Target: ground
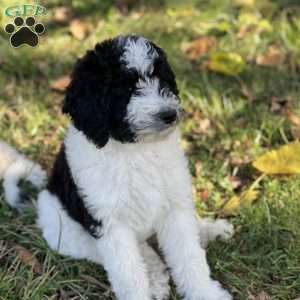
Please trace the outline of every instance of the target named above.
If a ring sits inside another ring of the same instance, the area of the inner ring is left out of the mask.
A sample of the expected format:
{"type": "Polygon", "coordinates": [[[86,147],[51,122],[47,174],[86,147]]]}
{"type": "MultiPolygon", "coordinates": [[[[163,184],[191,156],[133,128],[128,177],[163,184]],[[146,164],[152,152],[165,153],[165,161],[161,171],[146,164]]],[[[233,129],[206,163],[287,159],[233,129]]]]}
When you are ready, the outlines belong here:
{"type": "MultiPolygon", "coordinates": [[[[151,5],[147,5],[147,1],[116,1],[117,5],[107,1],[74,2],[54,0],[43,4],[48,8],[47,16],[39,19],[46,26],[46,31],[40,39],[40,44],[35,48],[24,46],[14,50],[9,44],[9,36],[2,30],[0,34],[0,138],[12,144],[29,157],[39,162],[49,171],[68,122],[60,110],[63,94],[52,89],[62,86],[56,80],[70,73],[74,61],[97,42],[109,37],[132,32],[141,34],[153,40],[165,49],[176,74],[183,106],[187,113],[181,126],[183,134],[182,143],[189,159],[193,180],[196,205],[200,216],[212,217],[225,216],[222,208],[229,199],[247,189],[261,174],[251,166],[251,161],[266,151],[300,138],[300,109],[299,105],[300,89],[300,8],[297,0],[262,0],[186,1],[184,5],[171,1],[151,1],[151,5]],[[73,11],[73,18],[79,18],[84,24],[70,26],[68,16],[58,17],[62,3],[73,11]],[[220,68],[211,51],[219,53],[233,53],[233,58],[220,68]],[[187,44],[201,37],[197,45],[187,44]],[[228,71],[235,62],[238,68],[228,71]]],[[[208,258],[213,270],[213,277],[219,280],[239,300],[267,299],[292,300],[300,296],[300,176],[265,176],[259,183],[256,202],[239,210],[230,220],[235,225],[236,235],[228,242],[216,241],[208,247],[208,258]]],[[[7,207],[0,190],[0,300],[79,299],[113,299],[103,270],[98,265],[61,256],[49,250],[34,222],[35,212],[30,208],[22,217],[7,207]]],[[[1,27],[12,20],[1,15],[1,27]]],[[[9,6],[11,1],[3,0],[1,8],[9,6]]],[[[174,291],[170,299],[178,299],[174,291]]]]}

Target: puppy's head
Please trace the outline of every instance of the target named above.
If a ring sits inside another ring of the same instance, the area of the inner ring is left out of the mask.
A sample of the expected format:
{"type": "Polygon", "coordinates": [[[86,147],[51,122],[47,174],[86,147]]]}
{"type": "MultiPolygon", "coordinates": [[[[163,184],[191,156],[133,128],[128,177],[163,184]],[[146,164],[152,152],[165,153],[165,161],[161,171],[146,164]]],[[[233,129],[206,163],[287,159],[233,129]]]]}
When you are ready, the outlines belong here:
{"type": "Polygon", "coordinates": [[[88,51],[84,57],[78,61],[73,72],[72,79],[67,91],[62,112],[69,114],[75,127],[82,132],[99,147],[103,147],[111,137],[112,138],[123,143],[152,141],[166,137],[175,127],[179,117],[180,108],[178,98],[178,92],[174,74],[170,67],[165,54],[161,48],[142,37],[134,36],[120,36],[114,39],[97,44],[94,50],[88,51]]]}

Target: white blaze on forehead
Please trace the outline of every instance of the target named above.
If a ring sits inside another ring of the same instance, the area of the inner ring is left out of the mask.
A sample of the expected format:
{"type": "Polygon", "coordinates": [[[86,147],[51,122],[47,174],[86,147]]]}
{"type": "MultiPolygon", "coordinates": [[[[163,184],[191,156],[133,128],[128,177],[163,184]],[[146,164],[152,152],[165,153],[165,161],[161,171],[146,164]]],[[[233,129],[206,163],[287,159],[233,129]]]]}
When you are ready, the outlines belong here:
{"type": "Polygon", "coordinates": [[[124,47],[125,51],[121,59],[121,60],[125,62],[128,68],[134,68],[143,74],[147,72],[151,68],[153,61],[158,55],[149,42],[144,38],[140,37],[136,40],[129,38],[126,42],[124,47]]]}

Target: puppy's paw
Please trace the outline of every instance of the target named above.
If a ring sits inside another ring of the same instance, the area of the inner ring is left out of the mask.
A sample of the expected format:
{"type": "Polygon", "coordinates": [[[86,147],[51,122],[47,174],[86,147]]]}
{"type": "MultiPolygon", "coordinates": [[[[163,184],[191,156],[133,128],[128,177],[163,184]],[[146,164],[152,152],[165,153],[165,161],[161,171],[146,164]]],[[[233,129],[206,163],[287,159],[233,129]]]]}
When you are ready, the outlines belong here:
{"type": "Polygon", "coordinates": [[[215,221],[214,226],[214,231],[215,237],[218,237],[223,240],[229,240],[234,234],[234,228],[232,224],[230,223],[225,219],[219,219],[215,221]]]}
{"type": "Polygon", "coordinates": [[[207,284],[202,287],[196,294],[189,297],[183,298],[186,300],[231,300],[233,299],[229,292],[224,289],[218,281],[210,280],[207,284]]]}

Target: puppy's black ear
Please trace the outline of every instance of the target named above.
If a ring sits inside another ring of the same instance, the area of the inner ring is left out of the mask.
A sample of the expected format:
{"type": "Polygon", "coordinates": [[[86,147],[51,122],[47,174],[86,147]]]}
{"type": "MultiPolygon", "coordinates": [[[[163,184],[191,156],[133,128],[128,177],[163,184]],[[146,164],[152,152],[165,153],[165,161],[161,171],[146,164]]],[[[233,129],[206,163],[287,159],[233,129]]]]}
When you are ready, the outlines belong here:
{"type": "Polygon", "coordinates": [[[111,67],[111,62],[116,63],[113,57],[112,45],[112,41],[106,41],[96,46],[95,50],[88,51],[83,58],[79,59],[74,69],[71,82],[67,89],[63,107],[63,113],[69,114],[75,127],[82,132],[99,147],[103,147],[107,143],[110,134],[109,129],[109,94],[112,78],[111,67]]]}

